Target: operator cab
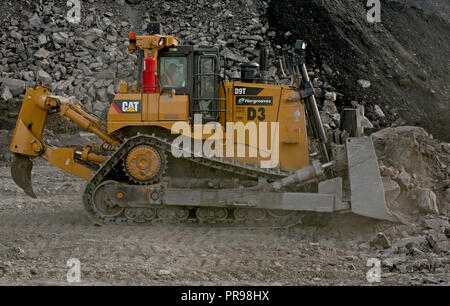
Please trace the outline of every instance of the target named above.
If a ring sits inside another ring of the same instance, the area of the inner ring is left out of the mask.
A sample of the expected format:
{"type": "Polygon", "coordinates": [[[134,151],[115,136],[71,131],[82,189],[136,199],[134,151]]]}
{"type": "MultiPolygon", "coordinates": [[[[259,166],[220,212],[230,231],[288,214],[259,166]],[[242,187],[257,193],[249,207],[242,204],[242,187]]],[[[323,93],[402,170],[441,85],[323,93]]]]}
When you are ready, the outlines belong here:
{"type": "Polygon", "coordinates": [[[204,122],[218,120],[220,113],[219,84],[219,52],[218,48],[198,46],[177,46],[161,50],[158,55],[158,66],[157,68],[158,76],[163,93],[170,93],[174,89],[177,95],[184,94],[190,96],[190,117],[193,119],[195,114],[201,114],[204,122]]]}

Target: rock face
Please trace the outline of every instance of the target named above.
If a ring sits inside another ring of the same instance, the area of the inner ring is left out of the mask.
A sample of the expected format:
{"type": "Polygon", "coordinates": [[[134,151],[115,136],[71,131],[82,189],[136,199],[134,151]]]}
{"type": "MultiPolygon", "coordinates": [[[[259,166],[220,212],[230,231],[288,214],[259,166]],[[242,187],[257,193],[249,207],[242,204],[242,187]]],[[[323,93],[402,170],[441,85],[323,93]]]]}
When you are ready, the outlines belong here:
{"type": "Polygon", "coordinates": [[[367,117],[377,129],[377,122],[382,127],[387,127],[393,122],[401,118],[409,125],[420,125],[443,140],[450,141],[448,84],[450,84],[450,76],[447,65],[441,64],[447,62],[450,51],[450,26],[448,14],[450,6],[448,1],[436,0],[423,1],[417,0],[396,0],[382,1],[381,23],[367,23],[368,1],[350,1],[346,0],[324,1],[301,1],[279,0],[270,2],[267,14],[271,31],[275,32],[273,43],[281,46],[277,49],[281,55],[288,50],[297,38],[308,42],[307,55],[308,65],[322,67],[324,61],[335,73],[325,73],[329,83],[333,84],[344,95],[339,102],[349,106],[355,100],[367,107],[367,117]],[[444,16],[445,20],[416,8],[417,6],[444,16]],[[426,41],[422,46],[415,46],[412,41],[426,41]],[[375,110],[375,105],[381,107],[385,117],[375,110]],[[290,35],[285,35],[289,31],[290,35]]]}

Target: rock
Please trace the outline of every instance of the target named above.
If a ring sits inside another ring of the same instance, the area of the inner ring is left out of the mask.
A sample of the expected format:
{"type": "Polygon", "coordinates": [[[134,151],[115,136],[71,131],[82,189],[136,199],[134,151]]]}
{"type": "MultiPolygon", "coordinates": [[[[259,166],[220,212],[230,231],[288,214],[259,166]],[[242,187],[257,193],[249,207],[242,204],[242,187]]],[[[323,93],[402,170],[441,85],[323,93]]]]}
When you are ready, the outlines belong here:
{"type": "Polygon", "coordinates": [[[105,30],[110,26],[111,26],[112,23],[110,19],[106,17],[105,17],[101,20],[100,25],[100,27],[104,30],[105,30]]]}
{"type": "Polygon", "coordinates": [[[43,82],[45,84],[51,84],[53,80],[51,76],[45,71],[43,70],[39,70],[37,73],[36,78],[38,82],[43,82]]]}
{"type": "Polygon", "coordinates": [[[234,61],[239,62],[239,57],[234,54],[230,49],[226,48],[223,50],[222,50],[220,54],[226,58],[226,59],[230,59],[234,61]]]}
{"type": "Polygon", "coordinates": [[[371,82],[367,80],[365,80],[361,79],[357,81],[359,85],[363,88],[367,88],[371,87],[371,82]]]}
{"type": "Polygon", "coordinates": [[[423,283],[426,284],[439,284],[439,280],[438,280],[435,278],[431,276],[426,276],[424,277],[423,278],[423,283]]]}
{"type": "Polygon", "coordinates": [[[427,188],[419,188],[421,187],[411,190],[408,194],[410,199],[412,200],[416,207],[423,211],[428,213],[439,214],[439,210],[437,206],[437,201],[436,196],[434,192],[427,188]]]}
{"type": "Polygon", "coordinates": [[[114,87],[114,85],[110,84],[112,85],[108,86],[106,94],[107,94],[107,99],[108,101],[113,99],[116,93],[114,87]]]}
{"type": "Polygon", "coordinates": [[[167,276],[172,274],[172,272],[170,270],[162,269],[157,272],[158,276],[167,276]]]}
{"type": "Polygon", "coordinates": [[[92,28],[82,33],[82,37],[87,41],[92,43],[94,42],[103,36],[104,32],[100,29],[96,28],[92,28]]]}
{"type": "Polygon", "coordinates": [[[408,173],[404,171],[403,171],[398,175],[397,179],[398,179],[400,183],[403,188],[408,189],[411,183],[411,175],[408,173]]]}
{"type": "Polygon", "coordinates": [[[407,260],[405,255],[400,255],[402,256],[391,257],[393,258],[388,258],[382,261],[382,265],[390,269],[394,269],[395,268],[399,265],[406,262],[407,260]]]}
{"type": "Polygon", "coordinates": [[[384,176],[392,177],[396,175],[396,170],[392,167],[381,166],[380,169],[381,175],[384,176]]]}
{"type": "Polygon", "coordinates": [[[107,106],[103,103],[99,101],[96,101],[93,105],[93,109],[94,113],[98,116],[102,116],[104,111],[105,111],[106,107],[107,106]]]}
{"type": "Polygon", "coordinates": [[[397,240],[392,243],[392,247],[397,249],[406,247],[408,244],[412,244],[418,246],[427,246],[428,244],[427,240],[425,235],[420,235],[422,236],[408,237],[397,240]]]}
{"type": "Polygon", "coordinates": [[[34,81],[35,79],[35,73],[32,71],[25,71],[24,73],[23,71],[23,76],[21,77],[27,81],[34,81]]]}
{"type": "Polygon", "coordinates": [[[393,203],[399,196],[401,192],[401,189],[398,183],[393,180],[389,177],[383,176],[382,179],[383,184],[385,193],[385,196],[388,203],[393,203]]]}
{"type": "Polygon", "coordinates": [[[444,195],[444,199],[449,202],[450,202],[450,188],[447,188],[445,191],[444,195]]]}
{"type": "Polygon", "coordinates": [[[229,19],[234,17],[234,15],[230,12],[232,11],[226,10],[223,14],[224,17],[229,19]]]}
{"type": "Polygon", "coordinates": [[[47,49],[41,48],[34,54],[34,58],[35,57],[39,59],[47,59],[51,54],[51,52],[46,50],[47,49]]]}
{"type": "Polygon", "coordinates": [[[445,228],[450,226],[448,220],[446,220],[438,218],[435,218],[431,219],[426,219],[422,222],[424,222],[424,226],[429,229],[436,229],[445,228]]]}
{"type": "Polygon", "coordinates": [[[428,142],[429,136],[423,128],[407,126],[400,126],[402,127],[388,128],[384,129],[372,134],[371,136],[374,143],[378,158],[382,160],[385,166],[391,166],[397,169],[403,169],[409,173],[414,173],[422,175],[426,173],[427,166],[421,152],[420,143],[428,142]]]}
{"type": "Polygon", "coordinates": [[[377,115],[378,117],[385,118],[385,115],[381,108],[377,105],[374,106],[374,111],[377,115]]]}
{"type": "Polygon", "coordinates": [[[96,72],[95,75],[94,73],[95,78],[100,79],[113,79],[115,78],[115,74],[113,72],[105,70],[105,71],[96,72]]]}
{"type": "Polygon", "coordinates": [[[370,240],[369,243],[372,246],[379,246],[385,249],[390,247],[391,245],[391,243],[384,233],[380,232],[376,234],[375,237],[370,240]]]}
{"type": "Polygon", "coordinates": [[[324,95],[325,99],[331,101],[331,102],[335,102],[337,98],[337,96],[336,92],[330,92],[326,91],[324,95]]]}
{"type": "Polygon", "coordinates": [[[333,75],[333,72],[329,65],[325,63],[323,65],[322,63],[322,68],[326,75],[330,77],[334,76],[333,75]]]}
{"type": "Polygon", "coordinates": [[[337,108],[334,102],[330,100],[325,100],[324,103],[323,108],[322,106],[323,111],[324,111],[329,114],[332,115],[338,112],[337,108]]]}
{"type": "Polygon", "coordinates": [[[373,129],[374,127],[372,123],[367,117],[363,116],[361,116],[361,124],[364,129],[373,129]]]}
{"type": "Polygon", "coordinates": [[[13,98],[13,96],[8,87],[6,86],[4,86],[1,92],[1,99],[4,101],[8,101],[13,98]]]}
{"type": "Polygon", "coordinates": [[[8,87],[10,91],[10,92],[13,96],[17,96],[20,94],[24,93],[25,89],[26,89],[26,85],[24,81],[17,79],[6,78],[2,80],[2,87],[8,87]]]}
{"type": "Polygon", "coordinates": [[[407,245],[408,251],[409,249],[408,255],[417,256],[424,256],[425,254],[425,252],[424,252],[418,248],[414,246],[411,244],[409,245],[407,245]]]}
{"type": "Polygon", "coordinates": [[[20,40],[24,37],[21,34],[15,31],[11,31],[10,34],[11,37],[18,40],[20,40]]]}
{"type": "Polygon", "coordinates": [[[105,102],[109,99],[108,98],[107,93],[105,88],[100,88],[97,92],[97,96],[100,101],[105,102]]]}
{"type": "Polygon", "coordinates": [[[99,141],[99,139],[97,135],[95,134],[94,133],[81,131],[82,132],[79,132],[80,137],[84,139],[86,142],[86,144],[98,143],[99,141]]]}
{"type": "Polygon", "coordinates": [[[69,37],[65,32],[60,32],[56,33],[53,33],[52,37],[53,41],[54,41],[60,44],[65,44],[67,41],[69,37]]]}
{"type": "Polygon", "coordinates": [[[449,245],[450,241],[448,239],[445,234],[437,232],[434,233],[430,234],[426,236],[426,238],[430,246],[435,250],[439,252],[445,252],[449,250],[449,245]]]}
{"type": "Polygon", "coordinates": [[[35,13],[31,18],[29,18],[28,22],[31,27],[38,28],[41,24],[41,20],[39,16],[35,13]]]}

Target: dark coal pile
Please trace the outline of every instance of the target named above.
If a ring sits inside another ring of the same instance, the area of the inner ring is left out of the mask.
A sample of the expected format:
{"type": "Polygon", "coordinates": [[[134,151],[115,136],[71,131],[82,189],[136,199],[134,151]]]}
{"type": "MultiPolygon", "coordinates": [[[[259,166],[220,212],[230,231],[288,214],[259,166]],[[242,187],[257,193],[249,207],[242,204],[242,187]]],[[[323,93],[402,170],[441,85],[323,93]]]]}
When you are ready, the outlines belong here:
{"type": "MultiPolygon", "coordinates": [[[[282,0],[271,2],[267,14],[270,27],[275,33],[273,41],[279,45],[279,54],[289,49],[297,37],[309,41],[309,67],[320,68],[321,72],[340,94],[336,103],[339,107],[350,104],[354,101],[366,106],[366,114],[376,128],[405,124],[422,126],[435,136],[448,141],[450,133],[448,122],[450,115],[449,103],[450,81],[448,62],[450,51],[450,24],[442,18],[413,7],[404,5],[403,3],[416,5],[420,3],[407,1],[395,2],[381,1],[381,23],[371,24],[366,20],[367,9],[365,5],[367,1],[352,0],[338,1],[293,1],[282,0]],[[387,117],[380,118],[375,105],[379,106],[387,117]]],[[[421,5],[429,12],[445,9],[445,4],[430,3],[421,5]]]]}

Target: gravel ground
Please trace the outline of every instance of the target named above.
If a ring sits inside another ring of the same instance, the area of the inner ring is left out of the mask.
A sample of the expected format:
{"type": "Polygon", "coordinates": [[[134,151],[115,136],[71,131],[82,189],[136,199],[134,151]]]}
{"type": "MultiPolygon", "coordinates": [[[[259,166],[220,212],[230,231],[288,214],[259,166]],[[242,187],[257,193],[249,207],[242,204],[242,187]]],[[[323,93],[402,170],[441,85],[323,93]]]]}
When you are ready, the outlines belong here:
{"type": "MultiPolygon", "coordinates": [[[[369,237],[379,230],[391,230],[398,225],[377,222],[347,214],[329,218],[327,226],[317,227],[303,224],[290,229],[250,228],[230,228],[191,224],[170,225],[162,224],[144,227],[124,226],[109,226],[99,227],[91,225],[83,211],[81,200],[84,182],[47,165],[37,165],[34,170],[33,178],[38,199],[29,199],[13,182],[6,166],[0,168],[0,285],[67,285],[66,275],[69,269],[65,263],[71,258],[78,258],[81,263],[81,284],[86,285],[370,285],[366,278],[368,259],[379,251],[366,246],[369,237]]],[[[423,284],[429,280],[425,272],[409,273],[383,271],[380,285],[423,284]]],[[[445,281],[445,275],[433,275],[434,279],[445,281]]]]}

